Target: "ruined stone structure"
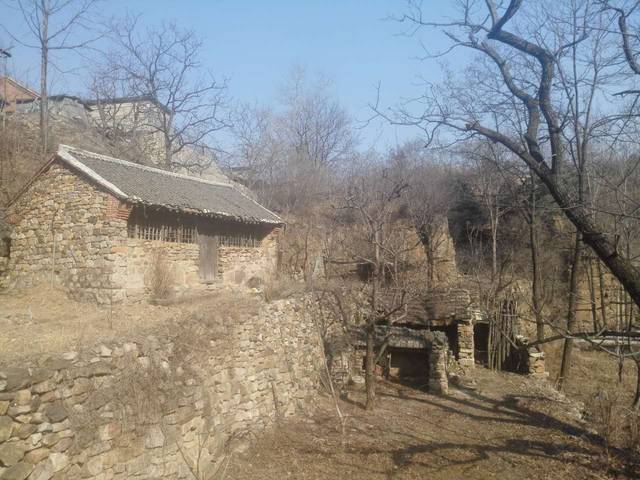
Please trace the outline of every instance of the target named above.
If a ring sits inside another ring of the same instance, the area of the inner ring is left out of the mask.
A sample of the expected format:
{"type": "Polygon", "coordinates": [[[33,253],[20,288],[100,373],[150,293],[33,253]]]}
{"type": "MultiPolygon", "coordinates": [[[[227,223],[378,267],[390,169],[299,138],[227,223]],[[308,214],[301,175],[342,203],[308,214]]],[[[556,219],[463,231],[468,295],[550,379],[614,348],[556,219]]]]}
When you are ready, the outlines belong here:
{"type": "Polygon", "coordinates": [[[12,227],[7,284],[11,286],[30,286],[46,280],[62,285],[76,298],[107,303],[120,301],[143,294],[152,288],[157,263],[161,260],[167,264],[168,274],[176,290],[197,288],[218,282],[243,283],[255,277],[265,280],[276,267],[277,234],[283,222],[278,217],[232,186],[168,172],[61,145],[58,152],[40,171],[7,209],[7,221],[12,227]]]}
{"type": "MultiPolygon", "coordinates": [[[[383,375],[394,378],[416,380],[427,386],[430,392],[437,394],[448,394],[447,360],[448,356],[448,342],[444,333],[425,330],[418,330],[394,326],[390,327],[378,326],[376,330],[376,352],[386,343],[385,354],[379,363],[383,375]]],[[[366,338],[363,330],[355,330],[353,334],[353,373],[360,375],[364,374],[366,347],[366,338]]]]}
{"type": "Polygon", "coordinates": [[[260,306],[259,314],[229,321],[222,314],[217,321],[206,316],[196,325],[182,322],[172,328],[172,335],[148,337],[138,342],[105,345],[13,366],[0,365],[0,479],[64,480],[87,479],[209,479],[217,464],[236,447],[238,438],[248,438],[281,419],[306,410],[313,400],[323,359],[322,347],[304,302],[289,300],[260,306]]]}
{"type": "Polygon", "coordinates": [[[449,346],[455,358],[463,368],[473,368],[475,348],[474,339],[474,326],[480,318],[479,312],[474,306],[467,289],[445,287],[443,288],[429,290],[423,300],[412,301],[408,307],[408,316],[402,321],[414,328],[426,328],[433,331],[443,332],[447,337],[449,346]]]}

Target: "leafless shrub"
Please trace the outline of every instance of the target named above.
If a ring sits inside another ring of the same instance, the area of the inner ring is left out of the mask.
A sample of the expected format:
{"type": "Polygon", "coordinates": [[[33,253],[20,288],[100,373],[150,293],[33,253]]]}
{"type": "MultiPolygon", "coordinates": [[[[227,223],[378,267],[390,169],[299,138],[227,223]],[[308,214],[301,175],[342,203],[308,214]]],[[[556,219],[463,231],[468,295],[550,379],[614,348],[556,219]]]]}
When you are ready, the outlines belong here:
{"type": "Polygon", "coordinates": [[[608,456],[612,448],[622,448],[628,450],[632,454],[640,453],[640,414],[626,405],[623,393],[617,388],[610,391],[604,391],[598,394],[589,407],[594,427],[603,438],[605,450],[608,456]]]}
{"type": "Polygon", "coordinates": [[[616,390],[610,391],[602,391],[597,395],[590,406],[590,410],[593,418],[593,423],[597,430],[603,438],[605,449],[608,453],[610,448],[615,444],[621,433],[621,424],[618,420],[620,413],[619,396],[616,390]]]}
{"type": "Polygon", "coordinates": [[[151,262],[149,272],[149,286],[151,295],[153,299],[162,300],[167,299],[172,295],[175,282],[175,273],[168,261],[165,249],[155,249],[151,255],[151,262]]]}
{"type": "Polygon", "coordinates": [[[628,430],[627,447],[632,453],[640,454],[640,413],[635,410],[626,408],[626,414],[627,426],[628,430]]]}

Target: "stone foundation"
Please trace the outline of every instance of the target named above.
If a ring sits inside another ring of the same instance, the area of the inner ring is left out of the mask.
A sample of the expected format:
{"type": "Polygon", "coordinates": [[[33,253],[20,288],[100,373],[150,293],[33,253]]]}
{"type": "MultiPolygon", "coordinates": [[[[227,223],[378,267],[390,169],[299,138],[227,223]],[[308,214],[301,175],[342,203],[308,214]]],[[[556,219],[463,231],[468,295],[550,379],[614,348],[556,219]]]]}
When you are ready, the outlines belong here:
{"type": "Polygon", "coordinates": [[[261,307],[257,315],[249,314],[229,322],[204,314],[200,320],[181,320],[169,329],[174,336],[152,336],[140,341],[99,346],[34,363],[0,367],[0,479],[68,480],[81,479],[194,479],[193,471],[198,468],[209,479],[219,462],[235,448],[239,438],[250,438],[261,429],[307,408],[313,399],[323,358],[315,327],[306,309],[291,301],[281,301],[261,307]]]}

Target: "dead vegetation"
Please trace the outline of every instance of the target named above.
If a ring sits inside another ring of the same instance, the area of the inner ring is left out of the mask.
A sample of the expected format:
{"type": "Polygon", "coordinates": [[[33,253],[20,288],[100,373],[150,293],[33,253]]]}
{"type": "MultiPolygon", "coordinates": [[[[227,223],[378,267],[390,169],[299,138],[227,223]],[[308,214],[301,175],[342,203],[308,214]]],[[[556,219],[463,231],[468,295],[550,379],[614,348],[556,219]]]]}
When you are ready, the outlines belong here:
{"type": "MultiPolygon", "coordinates": [[[[38,358],[84,348],[93,344],[114,342],[121,343],[145,338],[148,334],[157,334],[164,329],[171,333],[182,324],[177,320],[196,318],[203,322],[212,322],[214,318],[232,320],[248,314],[258,314],[259,300],[249,295],[232,291],[225,288],[161,306],[145,302],[101,307],[93,304],[82,303],[69,299],[63,291],[45,284],[27,290],[0,292],[0,327],[5,333],[0,338],[0,364],[9,364],[26,357],[38,358]]],[[[199,329],[194,327],[194,335],[185,336],[183,340],[191,342],[192,347],[200,344],[196,339],[201,337],[199,329]]]]}
{"type": "Polygon", "coordinates": [[[347,478],[357,480],[429,478],[433,480],[462,478],[519,480],[524,478],[557,479],[579,478],[583,479],[636,478],[640,473],[638,458],[612,448],[609,458],[603,450],[601,439],[588,430],[588,426],[577,419],[575,405],[553,390],[547,383],[528,379],[518,375],[497,373],[482,369],[476,371],[477,387],[454,389],[451,396],[439,397],[397,384],[381,383],[376,413],[364,411],[365,394],[361,391],[350,393],[340,401],[340,408],[349,418],[344,438],[330,397],[324,397],[316,414],[306,419],[283,425],[261,438],[247,454],[235,459],[227,474],[230,479],[264,479],[285,478],[308,479],[347,478]]]}
{"type": "MultiPolygon", "coordinates": [[[[628,361],[621,365],[611,356],[604,353],[590,350],[576,352],[576,360],[573,366],[574,376],[565,386],[566,395],[584,407],[585,417],[595,431],[602,436],[605,452],[617,448],[627,449],[640,455],[640,440],[638,436],[638,429],[640,425],[640,413],[630,407],[633,397],[636,378],[635,366],[628,361]]],[[[547,365],[553,379],[560,369],[561,350],[560,345],[552,346],[546,347],[547,365]]]]}
{"type": "Polygon", "coordinates": [[[149,272],[148,277],[148,284],[151,296],[153,300],[166,300],[170,298],[174,292],[175,280],[175,272],[167,257],[167,251],[163,248],[158,248],[153,250],[151,255],[149,272]]]}

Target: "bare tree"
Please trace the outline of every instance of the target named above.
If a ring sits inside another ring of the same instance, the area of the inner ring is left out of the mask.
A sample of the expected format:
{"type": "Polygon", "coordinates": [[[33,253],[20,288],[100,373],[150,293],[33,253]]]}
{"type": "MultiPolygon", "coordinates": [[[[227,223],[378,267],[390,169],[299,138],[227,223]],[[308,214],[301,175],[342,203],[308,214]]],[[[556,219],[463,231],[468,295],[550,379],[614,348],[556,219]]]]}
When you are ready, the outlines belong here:
{"type": "Polygon", "coordinates": [[[113,96],[131,97],[135,100],[143,98],[151,100],[152,105],[140,114],[138,127],[157,134],[163,156],[162,167],[172,170],[183,168],[190,170],[204,170],[212,163],[213,157],[211,146],[212,134],[230,126],[226,104],[227,84],[215,79],[211,74],[203,72],[200,57],[202,49],[202,42],[193,31],[182,29],[172,23],[164,23],[157,27],[145,28],[140,26],[138,17],[129,16],[110,25],[111,35],[115,45],[95,71],[95,93],[101,103],[112,105],[113,96]]]}
{"type": "Polygon", "coordinates": [[[98,0],[14,0],[9,3],[20,12],[27,30],[28,36],[21,35],[18,28],[10,29],[5,25],[1,25],[16,43],[29,48],[36,49],[40,52],[40,140],[42,154],[46,152],[48,147],[48,76],[52,52],[78,50],[86,47],[102,35],[93,31],[95,27],[93,20],[98,0]]]}
{"type": "MultiPolygon", "coordinates": [[[[426,20],[418,4],[410,3],[410,11],[401,19],[417,28],[426,27],[444,29],[452,44],[445,54],[464,47],[479,54],[477,67],[471,69],[472,81],[463,85],[448,81],[442,88],[431,86],[420,103],[427,107],[417,115],[405,110],[391,121],[422,126],[430,142],[440,130],[446,129],[463,137],[480,136],[502,145],[523,161],[545,185],[558,205],[580,233],[584,242],[589,245],[622,284],[636,304],[640,306],[640,272],[593,219],[587,205],[579,201],[579,196],[568,178],[560,173],[566,158],[567,146],[563,138],[564,120],[568,102],[559,78],[557,63],[572,47],[588,39],[591,32],[608,30],[600,27],[607,24],[606,12],[593,8],[593,2],[584,2],[576,37],[565,41],[557,36],[548,45],[544,38],[552,35],[548,27],[561,25],[561,18],[550,15],[540,17],[540,4],[530,5],[528,11],[518,15],[523,8],[523,0],[511,0],[503,8],[488,0],[482,5],[478,2],[462,2],[459,19],[440,23],[426,20]],[[514,31],[506,30],[509,23],[514,24],[514,31]]],[[[602,45],[600,55],[611,51],[606,45],[602,45]]],[[[555,11],[550,6],[545,11],[555,11]]]]}
{"type": "Polygon", "coordinates": [[[269,205],[281,211],[307,214],[314,205],[325,201],[331,186],[331,177],[346,166],[349,161],[356,156],[354,149],[357,140],[350,117],[329,92],[327,82],[320,79],[309,79],[303,70],[295,70],[282,88],[280,108],[273,110],[257,107],[242,107],[235,115],[233,131],[236,143],[232,160],[235,167],[243,170],[248,184],[256,186],[259,193],[269,205]]]}
{"type": "MultiPolygon", "coordinates": [[[[390,326],[407,316],[407,303],[417,295],[421,284],[416,277],[421,269],[419,265],[411,265],[407,258],[422,245],[409,218],[402,218],[403,197],[409,187],[406,179],[399,177],[382,165],[356,164],[346,179],[346,186],[335,210],[335,223],[332,229],[333,237],[326,251],[329,263],[357,267],[364,280],[364,285],[360,283],[351,296],[350,301],[358,306],[361,319],[346,319],[350,324],[364,330],[366,341],[365,374],[366,394],[366,409],[373,409],[375,404],[375,366],[385,352],[385,343],[380,344],[375,327],[390,326]]],[[[342,286],[347,288],[348,280],[342,286]]]]}
{"type": "Polygon", "coordinates": [[[407,179],[408,187],[403,198],[411,220],[422,242],[426,259],[426,280],[428,289],[435,287],[437,281],[455,280],[447,277],[452,273],[452,268],[444,269],[438,268],[446,262],[455,263],[455,258],[449,257],[455,253],[449,248],[448,212],[453,200],[451,186],[452,173],[450,164],[426,153],[421,141],[410,141],[390,152],[389,167],[396,177],[407,179]]]}

